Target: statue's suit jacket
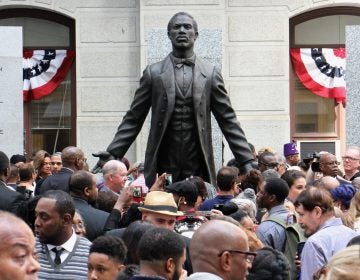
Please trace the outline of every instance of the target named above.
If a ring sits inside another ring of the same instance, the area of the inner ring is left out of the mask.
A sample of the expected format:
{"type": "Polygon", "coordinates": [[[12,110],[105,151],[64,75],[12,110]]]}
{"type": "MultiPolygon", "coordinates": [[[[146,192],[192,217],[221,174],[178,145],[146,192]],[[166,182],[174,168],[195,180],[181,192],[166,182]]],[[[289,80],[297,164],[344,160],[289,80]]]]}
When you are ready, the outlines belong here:
{"type": "MultiPolygon", "coordinates": [[[[117,157],[123,157],[130,146],[136,138],[141,129],[150,108],[151,108],[151,125],[146,150],[144,172],[147,185],[151,186],[155,179],[156,174],[157,160],[159,156],[166,157],[158,153],[161,142],[173,112],[175,103],[175,80],[174,67],[171,59],[168,55],[164,60],[149,66],[144,70],[139,87],[135,93],[130,109],[126,114],[115,135],[113,140],[106,150],[117,157]]],[[[196,57],[193,73],[193,87],[192,91],[195,117],[201,148],[211,183],[215,184],[216,179],[211,133],[211,111],[215,117],[235,157],[241,165],[252,161],[252,156],[243,131],[238,122],[226,91],[221,74],[214,66],[196,57]]]]}

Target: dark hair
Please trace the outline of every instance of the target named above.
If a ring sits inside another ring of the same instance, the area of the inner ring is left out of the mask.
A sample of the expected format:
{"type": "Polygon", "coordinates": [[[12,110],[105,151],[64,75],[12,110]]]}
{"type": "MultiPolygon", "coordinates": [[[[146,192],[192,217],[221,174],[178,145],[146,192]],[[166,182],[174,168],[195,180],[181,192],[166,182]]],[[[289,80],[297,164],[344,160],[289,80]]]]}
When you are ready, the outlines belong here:
{"type": "Polygon", "coordinates": [[[33,178],[32,177],[32,176],[35,172],[35,170],[32,164],[30,163],[25,163],[18,168],[18,173],[20,181],[28,181],[33,178]]]}
{"type": "Polygon", "coordinates": [[[11,164],[10,162],[10,174],[8,180],[13,179],[14,179],[18,180],[19,174],[19,169],[15,164],[11,164]]]}
{"type": "Polygon", "coordinates": [[[217,182],[217,186],[218,186],[220,190],[225,191],[230,191],[237,179],[238,175],[238,169],[235,167],[230,167],[227,166],[220,168],[217,174],[217,179],[216,177],[217,182]]]}
{"type": "Polygon", "coordinates": [[[26,160],[25,156],[19,154],[15,154],[11,156],[10,161],[11,164],[15,164],[19,162],[24,162],[25,164],[26,160]]]}
{"type": "Polygon", "coordinates": [[[305,211],[312,211],[316,206],[320,207],[323,213],[329,212],[333,212],[334,210],[334,206],[333,201],[330,194],[327,190],[320,188],[314,187],[310,187],[305,190],[301,192],[294,204],[296,208],[302,205],[305,211]]]}
{"type": "Polygon", "coordinates": [[[263,178],[260,171],[256,169],[252,169],[245,177],[240,186],[243,191],[247,188],[250,188],[254,190],[256,194],[258,186],[263,182],[263,178]]]}
{"type": "Polygon", "coordinates": [[[120,263],[120,264],[124,264],[125,259],[127,251],[127,249],[123,241],[120,237],[108,235],[106,236],[100,236],[95,239],[92,244],[90,248],[89,254],[93,253],[97,253],[104,254],[120,263]]]}
{"type": "Polygon", "coordinates": [[[299,179],[300,178],[306,178],[304,172],[297,170],[287,170],[281,177],[281,179],[285,180],[289,187],[290,189],[293,184],[294,184],[295,180],[299,179]]]}
{"type": "Polygon", "coordinates": [[[75,212],[75,206],[72,197],[67,193],[61,190],[50,190],[45,192],[42,196],[42,198],[54,199],[56,201],[55,206],[56,211],[58,212],[60,216],[64,216],[66,214],[70,214],[73,219],[75,212]]]}
{"type": "Polygon", "coordinates": [[[281,252],[269,247],[265,247],[257,251],[256,259],[252,262],[252,268],[250,269],[246,279],[251,280],[266,280],[270,279],[275,280],[286,280],[290,279],[290,265],[288,260],[285,255],[281,252]]]}
{"type": "Polygon", "coordinates": [[[98,192],[97,201],[96,199],[97,204],[97,208],[106,212],[110,213],[113,209],[118,197],[116,194],[111,191],[100,191],[102,192],[98,192]]]}
{"type": "Polygon", "coordinates": [[[5,153],[1,151],[0,152],[0,176],[5,174],[6,169],[8,169],[10,165],[9,159],[5,153]]]}
{"type": "Polygon", "coordinates": [[[128,264],[139,264],[139,258],[137,253],[137,249],[139,244],[139,242],[144,233],[156,227],[150,223],[146,221],[135,221],[128,226],[124,232],[122,238],[125,244],[130,250],[128,250],[125,263],[128,264]]]}
{"type": "Polygon", "coordinates": [[[43,197],[40,195],[32,197],[30,197],[27,201],[23,203],[22,207],[19,207],[19,208],[16,214],[24,220],[29,226],[32,230],[34,233],[35,227],[35,222],[36,218],[35,213],[35,209],[37,205],[38,201],[43,197]]]}
{"type": "Polygon", "coordinates": [[[264,163],[264,159],[269,156],[275,156],[275,154],[271,152],[267,151],[262,152],[260,155],[259,153],[258,160],[259,164],[264,163]]]}
{"type": "Polygon", "coordinates": [[[140,261],[156,262],[157,261],[165,261],[169,259],[169,258],[173,258],[176,262],[183,256],[185,247],[186,247],[185,242],[182,236],[170,230],[163,228],[153,228],[155,229],[148,230],[142,237],[139,243],[138,250],[138,254],[140,261]]]}
{"type": "Polygon", "coordinates": [[[138,265],[126,265],[126,266],[117,276],[116,280],[130,280],[132,276],[139,274],[140,274],[140,269],[138,265]]]}
{"type": "Polygon", "coordinates": [[[266,181],[264,188],[267,193],[271,195],[275,195],[277,201],[279,202],[283,202],[288,195],[289,191],[289,188],[287,184],[283,179],[279,178],[271,178],[267,180],[266,181]]]}
{"type": "Polygon", "coordinates": [[[239,209],[236,203],[229,201],[228,202],[224,204],[221,210],[221,211],[224,215],[229,216],[234,213],[239,209]]]}
{"type": "Polygon", "coordinates": [[[70,176],[69,183],[69,192],[75,195],[83,195],[85,188],[90,187],[92,186],[94,178],[93,177],[92,173],[82,170],[80,170],[75,172],[70,176]]]}
{"type": "Polygon", "coordinates": [[[204,200],[205,200],[208,194],[208,192],[204,181],[201,177],[197,176],[191,176],[189,179],[190,182],[194,183],[198,191],[200,197],[204,200]]]}
{"type": "Polygon", "coordinates": [[[244,211],[240,209],[238,209],[238,210],[230,215],[230,217],[234,219],[240,223],[241,223],[241,221],[245,218],[250,216],[244,211]]]}
{"type": "Polygon", "coordinates": [[[173,21],[174,21],[176,17],[181,16],[183,15],[188,17],[192,19],[193,23],[193,27],[196,33],[197,31],[198,33],[198,28],[197,23],[194,18],[194,17],[189,14],[185,12],[179,12],[177,13],[171,17],[171,18],[168,23],[167,27],[167,31],[170,31],[172,27],[173,23],[173,21]]]}

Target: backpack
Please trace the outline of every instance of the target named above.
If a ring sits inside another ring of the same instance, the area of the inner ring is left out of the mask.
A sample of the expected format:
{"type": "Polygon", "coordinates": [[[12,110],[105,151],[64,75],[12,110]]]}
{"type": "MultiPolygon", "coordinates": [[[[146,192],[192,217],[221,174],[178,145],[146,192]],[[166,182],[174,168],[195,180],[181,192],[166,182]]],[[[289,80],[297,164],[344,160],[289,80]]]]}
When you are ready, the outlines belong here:
{"type": "Polygon", "coordinates": [[[298,243],[306,241],[306,237],[304,235],[304,231],[300,226],[298,223],[292,224],[286,224],[281,220],[277,218],[273,217],[267,219],[267,221],[272,221],[282,226],[285,230],[286,237],[282,251],[287,258],[289,262],[291,270],[291,278],[289,279],[294,280],[299,279],[298,274],[299,274],[294,262],[296,254],[297,254],[298,243]]]}

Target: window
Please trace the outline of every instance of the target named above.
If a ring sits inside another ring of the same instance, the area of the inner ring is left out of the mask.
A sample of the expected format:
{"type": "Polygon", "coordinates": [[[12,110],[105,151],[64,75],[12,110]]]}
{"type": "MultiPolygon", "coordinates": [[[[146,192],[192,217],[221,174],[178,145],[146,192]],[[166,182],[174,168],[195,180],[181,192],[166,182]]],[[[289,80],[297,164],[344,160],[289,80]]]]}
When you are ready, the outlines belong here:
{"type": "MultiPolygon", "coordinates": [[[[75,65],[75,60],[70,70],[63,82],[57,88],[53,93],[39,100],[34,100],[24,104],[24,119],[25,153],[29,158],[33,152],[43,149],[51,153],[56,151],[60,151],[67,146],[76,144],[76,124],[75,65]]],[[[68,49],[75,50],[75,23],[73,19],[48,11],[32,9],[8,9],[4,10],[0,10],[0,26],[23,26],[23,45],[24,49],[68,49]]]]}
{"type": "MultiPolygon", "coordinates": [[[[329,99],[317,96],[304,87],[297,77],[293,68],[291,74],[291,123],[292,138],[296,139],[307,138],[319,138],[338,139],[346,132],[342,132],[345,114],[342,104],[337,104],[334,99],[329,99]]],[[[290,48],[310,48],[314,47],[327,48],[345,48],[345,26],[350,25],[360,25],[360,9],[353,7],[332,7],[315,10],[302,14],[290,19],[290,48]]]]}

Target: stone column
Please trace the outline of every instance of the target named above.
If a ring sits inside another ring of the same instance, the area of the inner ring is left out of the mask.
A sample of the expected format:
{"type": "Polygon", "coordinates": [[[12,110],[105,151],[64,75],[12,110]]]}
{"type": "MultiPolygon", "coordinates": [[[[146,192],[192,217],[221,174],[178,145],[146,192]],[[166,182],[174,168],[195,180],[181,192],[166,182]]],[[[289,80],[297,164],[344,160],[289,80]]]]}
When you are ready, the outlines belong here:
{"type": "Polygon", "coordinates": [[[22,27],[0,27],[0,103],[0,150],[6,153],[9,157],[14,154],[23,154],[24,150],[23,123],[23,96],[22,92],[23,84],[22,59],[22,53],[23,49],[22,42],[22,27]]]}
{"type": "Polygon", "coordinates": [[[345,75],[346,83],[346,145],[354,144],[360,146],[360,136],[359,138],[360,126],[359,118],[360,112],[360,26],[346,26],[346,77],[345,75]]]}

